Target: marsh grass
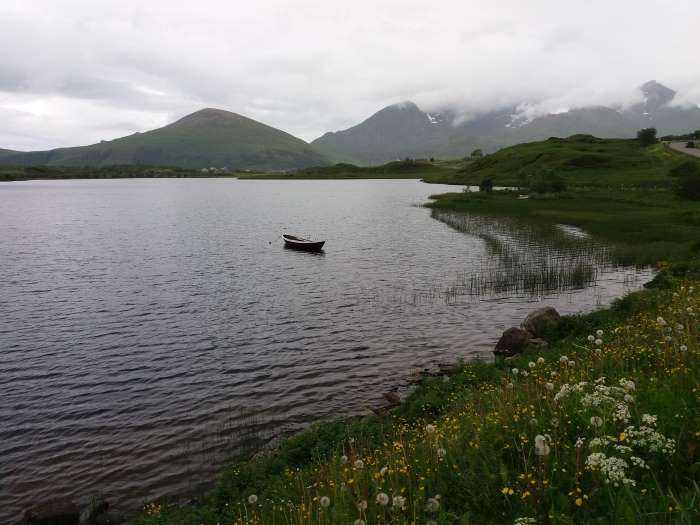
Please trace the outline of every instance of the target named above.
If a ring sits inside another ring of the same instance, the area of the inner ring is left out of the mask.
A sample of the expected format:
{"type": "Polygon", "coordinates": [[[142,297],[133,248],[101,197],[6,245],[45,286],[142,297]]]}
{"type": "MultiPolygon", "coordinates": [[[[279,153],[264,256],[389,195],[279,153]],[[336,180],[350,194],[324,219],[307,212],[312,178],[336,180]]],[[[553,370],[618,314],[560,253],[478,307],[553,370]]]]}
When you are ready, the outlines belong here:
{"type": "Polygon", "coordinates": [[[540,296],[550,293],[582,288],[595,284],[600,271],[615,269],[610,248],[589,238],[584,232],[559,225],[529,224],[506,218],[433,209],[432,217],[463,233],[480,238],[484,243],[486,255],[476,268],[472,268],[461,276],[456,283],[446,289],[435,289],[424,294],[434,298],[441,297],[449,302],[463,296],[482,296],[502,294],[540,296]]]}

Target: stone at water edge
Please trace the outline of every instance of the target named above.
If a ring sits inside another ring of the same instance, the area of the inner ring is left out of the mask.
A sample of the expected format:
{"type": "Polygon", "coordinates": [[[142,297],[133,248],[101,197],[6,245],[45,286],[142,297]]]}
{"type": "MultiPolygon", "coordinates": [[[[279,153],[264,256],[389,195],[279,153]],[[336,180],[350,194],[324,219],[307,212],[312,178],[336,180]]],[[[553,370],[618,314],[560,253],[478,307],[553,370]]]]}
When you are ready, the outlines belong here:
{"type": "Polygon", "coordinates": [[[521,325],[521,328],[531,333],[538,338],[543,336],[547,330],[554,328],[559,322],[561,317],[555,308],[549,306],[545,307],[539,308],[527,315],[527,316],[521,325]]]}
{"type": "Polygon", "coordinates": [[[517,327],[512,327],[504,331],[493,352],[496,356],[509,357],[524,351],[530,339],[532,339],[532,333],[517,327]]]}
{"type": "Polygon", "coordinates": [[[71,500],[67,498],[56,498],[39,504],[30,509],[25,512],[23,524],[30,525],[79,525],[80,521],[80,512],[78,506],[71,500]]]}

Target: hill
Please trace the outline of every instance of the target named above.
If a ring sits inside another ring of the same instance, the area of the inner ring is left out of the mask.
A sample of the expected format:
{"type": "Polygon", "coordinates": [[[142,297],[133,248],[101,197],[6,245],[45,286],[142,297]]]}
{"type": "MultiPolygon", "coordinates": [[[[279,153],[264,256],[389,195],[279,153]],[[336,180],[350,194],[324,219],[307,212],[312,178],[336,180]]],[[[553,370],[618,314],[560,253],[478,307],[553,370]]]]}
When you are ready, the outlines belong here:
{"type": "Polygon", "coordinates": [[[4,164],[21,165],[87,166],[134,165],[160,165],[194,169],[214,166],[235,169],[287,169],[326,164],[327,160],[307,143],[289,134],[238,114],[216,109],[203,109],[162,128],[88,146],[56,149],[48,151],[8,154],[0,156],[4,164]]]}
{"type": "Polygon", "coordinates": [[[311,143],[335,162],[351,162],[356,164],[371,165],[409,157],[463,158],[476,148],[488,151],[524,142],[542,140],[552,136],[566,136],[584,134],[613,138],[632,138],[641,127],[656,127],[661,135],[689,132],[700,128],[700,107],[686,107],[674,106],[676,92],[655,81],[649,81],[638,88],[641,101],[628,107],[591,106],[571,108],[564,112],[531,117],[527,109],[533,105],[526,102],[477,115],[465,121],[459,118],[459,112],[452,108],[446,108],[439,112],[426,112],[410,101],[386,107],[359,124],[345,130],[325,134],[311,143]]]}

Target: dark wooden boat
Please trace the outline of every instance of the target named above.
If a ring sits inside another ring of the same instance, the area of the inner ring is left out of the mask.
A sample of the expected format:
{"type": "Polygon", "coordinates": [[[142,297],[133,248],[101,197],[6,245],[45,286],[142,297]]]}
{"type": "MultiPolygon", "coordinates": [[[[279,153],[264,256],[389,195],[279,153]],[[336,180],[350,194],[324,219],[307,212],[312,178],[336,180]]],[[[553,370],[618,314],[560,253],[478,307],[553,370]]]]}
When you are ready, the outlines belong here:
{"type": "Polygon", "coordinates": [[[284,234],[283,236],[285,244],[285,247],[299,250],[310,251],[321,251],[326,241],[313,241],[306,239],[290,235],[284,234]]]}

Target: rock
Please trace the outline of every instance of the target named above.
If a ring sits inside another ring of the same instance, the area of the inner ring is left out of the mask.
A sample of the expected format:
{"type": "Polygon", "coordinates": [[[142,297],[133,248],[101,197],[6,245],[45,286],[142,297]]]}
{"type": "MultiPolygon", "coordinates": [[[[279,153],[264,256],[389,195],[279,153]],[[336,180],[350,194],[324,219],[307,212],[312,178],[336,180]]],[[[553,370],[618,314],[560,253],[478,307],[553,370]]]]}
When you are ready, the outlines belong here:
{"type": "Polygon", "coordinates": [[[494,352],[496,356],[508,357],[524,351],[527,345],[528,340],[532,339],[532,334],[525,330],[516,327],[512,327],[504,331],[496,346],[494,352]]]}
{"type": "Polygon", "coordinates": [[[390,404],[389,406],[391,407],[400,405],[401,401],[401,399],[398,393],[393,391],[383,394],[383,396],[390,404]]]}
{"type": "Polygon", "coordinates": [[[71,500],[67,498],[56,498],[39,504],[25,512],[24,519],[24,523],[28,525],[79,525],[80,521],[80,512],[78,506],[71,500]]]}
{"type": "Polygon", "coordinates": [[[539,338],[546,334],[547,331],[555,327],[559,322],[561,317],[555,308],[547,306],[537,309],[530,313],[525,319],[521,325],[521,328],[529,332],[539,338]]]}
{"type": "Polygon", "coordinates": [[[548,342],[543,339],[539,338],[532,338],[534,339],[529,339],[527,342],[529,345],[541,347],[546,347],[548,346],[548,342]]]}

